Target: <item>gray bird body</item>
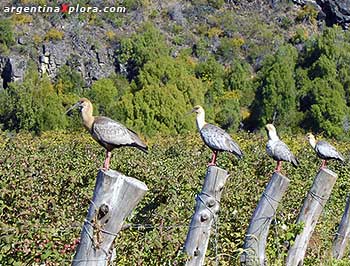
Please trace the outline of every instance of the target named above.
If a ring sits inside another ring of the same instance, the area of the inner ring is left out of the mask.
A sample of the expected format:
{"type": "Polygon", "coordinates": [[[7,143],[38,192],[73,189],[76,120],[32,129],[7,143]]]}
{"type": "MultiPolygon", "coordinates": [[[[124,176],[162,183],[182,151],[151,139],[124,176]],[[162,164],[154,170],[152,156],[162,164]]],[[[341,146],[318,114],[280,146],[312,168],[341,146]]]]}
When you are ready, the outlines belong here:
{"type": "Polygon", "coordinates": [[[324,160],[329,160],[333,159],[334,160],[338,160],[343,162],[345,160],[343,156],[336,150],[336,148],[327,142],[325,141],[318,141],[315,146],[314,149],[316,153],[318,156],[319,157],[324,160]]]}
{"type": "Polygon", "coordinates": [[[120,123],[111,119],[107,117],[101,116],[97,116],[99,117],[95,117],[94,121],[90,130],[92,136],[98,143],[104,147],[109,151],[111,151],[115,148],[118,148],[124,146],[128,146],[135,147],[147,153],[147,147],[141,140],[135,132],[129,129],[120,123]]]}
{"type": "Polygon", "coordinates": [[[267,143],[266,148],[267,154],[275,160],[278,161],[282,161],[291,162],[296,168],[298,165],[298,161],[296,158],[285,143],[278,139],[279,140],[273,140],[269,139],[267,143]]]}
{"type": "Polygon", "coordinates": [[[214,125],[206,123],[199,131],[202,139],[207,146],[214,151],[224,151],[232,153],[238,157],[238,158],[242,158],[243,154],[239,147],[237,143],[236,143],[232,140],[231,136],[222,129],[214,125]]]}

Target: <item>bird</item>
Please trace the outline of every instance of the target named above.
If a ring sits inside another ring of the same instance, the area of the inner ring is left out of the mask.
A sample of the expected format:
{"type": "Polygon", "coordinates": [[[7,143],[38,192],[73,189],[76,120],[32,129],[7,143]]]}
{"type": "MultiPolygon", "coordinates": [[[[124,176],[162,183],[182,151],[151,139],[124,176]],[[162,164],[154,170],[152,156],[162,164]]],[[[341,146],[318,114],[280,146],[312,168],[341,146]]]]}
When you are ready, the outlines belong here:
{"type": "Polygon", "coordinates": [[[337,151],[335,147],[328,143],[328,142],[320,140],[321,141],[316,141],[315,136],[311,133],[307,133],[306,137],[312,147],[316,153],[318,157],[322,159],[322,163],[320,169],[321,169],[325,168],[328,160],[337,160],[343,162],[345,161],[344,157],[337,151]]]}
{"type": "Polygon", "coordinates": [[[125,146],[129,146],[134,147],[146,153],[148,152],[148,148],[146,144],[142,142],[137,133],[126,127],[122,124],[107,117],[101,116],[93,116],[93,107],[91,102],[86,98],[82,98],[66,111],[66,114],[70,114],[74,109],[78,109],[81,115],[84,127],[88,130],[94,140],[95,140],[102,146],[106,149],[106,155],[102,169],[108,170],[110,165],[111,153],[113,149],[125,146]]]}
{"type": "Polygon", "coordinates": [[[285,143],[280,140],[277,134],[276,129],[273,124],[267,124],[265,127],[268,137],[268,141],[266,147],[267,154],[275,160],[277,161],[277,165],[275,171],[279,173],[280,173],[282,165],[282,161],[290,162],[292,163],[294,167],[298,167],[299,163],[297,159],[293,154],[285,143]]]}
{"type": "Polygon", "coordinates": [[[229,134],[219,127],[205,122],[205,113],[204,108],[198,105],[193,107],[193,109],[188,113],[196,113],[196,124],[201,137],[203,141],[213,152],[211,161],[207,166],[215,166],[218,152],[228,152],[233,154],[240,159],[244,158],[243,157],[243,153],[237,143],[233,141],[229,134]]]}

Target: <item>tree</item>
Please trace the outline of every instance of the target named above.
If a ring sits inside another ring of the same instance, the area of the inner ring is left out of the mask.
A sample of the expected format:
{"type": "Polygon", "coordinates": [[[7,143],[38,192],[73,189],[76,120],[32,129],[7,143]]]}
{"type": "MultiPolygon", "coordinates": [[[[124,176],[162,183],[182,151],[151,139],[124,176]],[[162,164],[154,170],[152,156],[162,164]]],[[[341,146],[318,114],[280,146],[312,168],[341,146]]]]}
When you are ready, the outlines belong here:
{"type": "Polygon", "coordinates": [[[282,124],[286,127],[292,127],[296,125],[298,121],[297,106],[297,94],[294,77],[294,71],[296,66],[297,52],[295,48],[290,45],[286,45],[280,47],[274,56],[271,56],[266,58],[262,68],[258,74],[258,89],[253,104],[253,114],[251,124],[261,127],[268,123],[282,124]]]}
{"type": "Polygon", "coordinates": [[[121,120],[125,121],[127,125],[136,129],[145,134],[152,135],[160,133],[174,134],[186,131],[193,128],[195,124],[192,118],[184,115],[196,104],[202,104],[204,101],[204,94],[206,89],[202,82],[194,76],[193,66],[187,62],[186,58],[174,58],[167,55],[149,60],[140,70],[138,75],[132,83],[130,93],[123,96],[117,105],[117,109],[121,120]]]}
{"type": "Polygon", "coordinates": [[[0,19],[0,33],[1,31],[0,38],[0,51],[3,50],[7,50],[7,48],[13,44],[14,44],[14,36],[12,27],[13,27],[12,23],[10,19],[0,19]]]}
{"type": "Polygon", "coordinates": [[[160,31],[154,27],[152,23],[145,23],[139,30],[139,31],[130,37],[121,40],[120,47],[117,52],[118,56],[119,63],[125,65],[128,73],[128,78],[130,80],[136,77],[139,71],[148,61],[152,59],[152,60],[162,56],[168,55],[170,50],[166,43],[164,38],[160,31]]]}
{"type": "Polygon", "coordinates": [[[345,92],[343,86],[337,79],[337,74],[336,63],[330,59],[326,55],[322,55],[311,67],[308,71],[310,78],[310,82],[304,82],[302,89],[303,93],[301,99],[304,99],[303,106],[305,110],[305,117],[301,124],[304,128],[313,130],[315,132],[324,132],[326,135],[339,138],[344,135],[344,130],[343,128],[346,116],[349,112],[349,109],[346,104],[345,92]],[[305,99],[309,99],[306,102],[305,99]]]}
{"type": "Polygon", "coordinates": [[[0,93],[0,102],[4,104],[0,111],[0,120],[4,127],[4,129],[14,130],[18,131],[22,129],[38,133],[47,130],[53,130],[65,128],[67,122],[64,109],[60,98],[55,91],[53,86],[47,76],[40,78],[35,64],[31,62],[28,67],[28,70],[23,83],[10,83],[8,88],[0,93]]]}

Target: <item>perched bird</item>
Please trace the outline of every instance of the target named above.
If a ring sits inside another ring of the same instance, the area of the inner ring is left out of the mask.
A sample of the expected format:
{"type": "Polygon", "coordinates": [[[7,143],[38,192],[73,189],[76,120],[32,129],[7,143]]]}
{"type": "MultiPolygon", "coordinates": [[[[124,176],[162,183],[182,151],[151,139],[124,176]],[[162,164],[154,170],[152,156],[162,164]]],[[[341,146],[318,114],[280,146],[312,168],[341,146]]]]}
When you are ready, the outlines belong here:
{"type": "Polygon", "coordinates": [[[277,161],[277,166],[275,170],[275,171],[279,173],[281,171],[282,161],[286,161],[292,163],[294,167],[297,167],[299,163],[297,159],[292,153],[286,144],[280,140],[277,134],[275,127],[271,124],[267,124],[265,127],[266,131],[267,129],[268,141],[266,147],[267,154],[275,160],[277,161]]]}
{"type": "Polygon", "coordinates": [[[216,165],[216,161],[218,153],[224,151],[232,153],[241,159],[243,157],[243,153],[237,143],[232,140],[231,136],[222,129],[214,125],[205,122],[205,111],[201,106],[197,105],[189,113],[196,113],[196,121],[197,127],[202,139],[207,146],[213,151],[212,159],[208,166],[216,165]]]}
{"type": "Polygon", "coordinates": [[[308,133],[306,136],[310,144],[315,151],[318,157],[322,159],[321,169],[326,167],[327,160],[337,160],[343,162],[345,161],[344,157],[338,152],[334,146],[325,141],[316,141],[315,137],[312,133],[308,133]]]}
{"type": "Polygon", "coordinates": [[[106,149],[106,155],[103,168],[108,171],[111,157],[111,151],[116,148],[127,146],[135,147],[146,153],[148,149],[146,145],[141,140],[135,132],[127,128],[123,125],[107,117],[101,116],[93,116],[93,107],[90,101],[85,98],[81,98],[77,103],[67,110],[66,114],[72,113],[72,110],[78,108],[80,112],[83,122],[84,127],[88,130],[92,137],[102,146],[106,149]]]}

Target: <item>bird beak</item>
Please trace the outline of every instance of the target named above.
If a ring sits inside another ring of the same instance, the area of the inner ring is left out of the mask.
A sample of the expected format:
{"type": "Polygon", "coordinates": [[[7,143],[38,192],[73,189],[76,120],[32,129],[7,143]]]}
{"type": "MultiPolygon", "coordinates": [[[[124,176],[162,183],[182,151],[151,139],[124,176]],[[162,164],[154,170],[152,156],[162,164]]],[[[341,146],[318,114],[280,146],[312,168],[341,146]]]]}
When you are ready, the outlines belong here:
{"type": "Polygon", "coordinates": [[[195,109],[192,109],[192,110],[186,113],[185,116],[187,116],[193,113],[194,111],[195,113],[195,109]]]}
{"type": "Polygon", "coordinates": [[[66,111],[66,115],[71,115],[74,109],[78,108],[79,106],[80,108],[80,102],[78,102],[72,106],[66,111]]]}

